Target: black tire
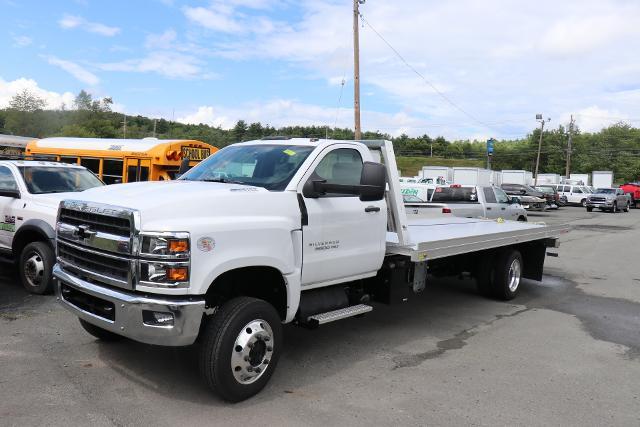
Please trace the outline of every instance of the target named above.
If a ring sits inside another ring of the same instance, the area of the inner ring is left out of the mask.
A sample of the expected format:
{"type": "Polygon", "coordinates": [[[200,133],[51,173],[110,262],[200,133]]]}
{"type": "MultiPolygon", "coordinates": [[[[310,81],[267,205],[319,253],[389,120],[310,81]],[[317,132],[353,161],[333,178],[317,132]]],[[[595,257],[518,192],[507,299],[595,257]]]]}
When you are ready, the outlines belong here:
{"type": "Polygon", "coordinates": [[[117,341],[123,339],[124,337],[89,323],[84,320],[79,318],[78,320],[85,331],[96,338],[102,341],[117,341]]]}
{"type": "Polygon", "coordinates": [[[624,212],[628,213],[629,211],[630,213],[630,202],[627,202],[625,209],[624,207],[624,212]]]}
{"type": "Polygon", "coordinates": [[[580,202],[583,207],[586,207],[586,199],[582,199],[581,202],[580,202]]]}
{"type": "Polygon", "coordinates": [[[37,241],[28,244],[21,250],[19,261],[19,277],[24,288],[31,293],[41,295],[52,292],[52,270],[55,263],[55,255],[53,250],[49,244],[37,241]]]}
{"type": "Polygon", "coordinates": [[[614,202],[613,206],[611,210],[611,212],[615,214],[616,213],[618,212],[617,203],[618,202],[614,202]]]}
{"type": "Polygon", "coordinates": [[[516,297],[521,285],[523,266],[523,260],[519,251],[515,250],[506,249],[499,252],[495,258],[492,270],[492,276],[491,281],[493,289],[493,296],[498,299],[506,301],[511,300],[516,297]],[[512,267],[517,270],[513,272],[516,278],[512,283],[512,267]],[[513,264],[517,262],[517,267],[513,264]]]}
{"type": "Polygon", "coordinates": [[[588,207],[586,208],[587,212],[591,212],[593,211],[593,207],[588,207]]]}
{"type": "Polygon", "coordinates": [[[526,222],[528,221],[527,217],[523,216],[519,216],[517,220],[517,221],[522,222],[526,222]]]}
{"type": "Polygon", "coordinates": [[[247,297],[237,297],[223,304],[214,315],[207,319],[201,333],[200,370],[208,386],[223,399],[232,402],[239,402],[255,395],[264,388],[276,368],[282,348],[283,338],[281,319],[274,307],[265,301],[247,297]],[[268,328],[272,334],[268,341],[258,338],[253,345],[239,346],[236,340],[246,332],[253,332],[249,326],[257,321],[264,329],[265,337],[269,337],[268,328]],[[244,356],[255,360],[244,359],[244,366],[231,367],[236,354],[246,354],[246,350],[252,353],[257,346],[261,347],[260,354],[244,356]],[[237,379],[235,375],[259,375],[251,382],[243,383],[237,379]]]}

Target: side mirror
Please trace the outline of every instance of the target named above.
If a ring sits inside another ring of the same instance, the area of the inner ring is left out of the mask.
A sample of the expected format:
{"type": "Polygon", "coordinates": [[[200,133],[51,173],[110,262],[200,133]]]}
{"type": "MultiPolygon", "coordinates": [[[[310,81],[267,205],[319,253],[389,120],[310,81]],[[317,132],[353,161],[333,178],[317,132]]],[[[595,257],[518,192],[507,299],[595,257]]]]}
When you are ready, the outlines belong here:
{"type": "Polygon", "coordinates": [[[521,195],[525,195],[526,194],[526,190],[525,189],[521,189],[520,192],[521,195]]]}
{"type": "Polygon", "coordinates": [[[386,171],[383,164],[372,162],[364,162],[363,169],[361,174],[360,189],[360,201],[378,201],[384,198],[386,187],[386,171]]]}
{"type": "Polygon", "coordinates": [[[311,178],[306,181],[303,187],[302,193],[304,197],[309,198],[318,198],[326,193],[326,191],[324,191],[323,184],[326,184],[326,180],[320,179],[316,176],[316,177],[312,176],[311,178]]]}
{"type": "Polygon", "coordinates": [[[16,189],[0,189],[0,197],[7,197],[11,198],[20,199],[21,197],[20,191],[16,189]]]}
{"type": "Polygon", "coordinates": [[[516,197],[511,197],[510,200],[510,204],[519,204],[521,203],[520,198],[516,197]]]}

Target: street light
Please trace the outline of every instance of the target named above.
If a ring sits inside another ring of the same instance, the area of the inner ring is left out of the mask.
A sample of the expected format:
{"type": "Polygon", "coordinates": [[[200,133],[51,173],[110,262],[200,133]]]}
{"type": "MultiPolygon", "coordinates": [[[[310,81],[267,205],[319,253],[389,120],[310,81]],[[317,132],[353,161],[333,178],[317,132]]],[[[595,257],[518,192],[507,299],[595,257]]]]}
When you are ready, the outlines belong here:
{"type": "Polygon", "coordinates": [[[545,122],[548,122],[552,119],[548,118],[545,120],[543,119],[543,115],[541,114],[536,114],[536,120],[540,122],[541,124],[541,128],[539,140],[539,144],[537,153],[537,157],[535,171],[535,177],[534,186],[537,186],[539,166],[541,150],[543,135],[544,128],[545,122]]]}

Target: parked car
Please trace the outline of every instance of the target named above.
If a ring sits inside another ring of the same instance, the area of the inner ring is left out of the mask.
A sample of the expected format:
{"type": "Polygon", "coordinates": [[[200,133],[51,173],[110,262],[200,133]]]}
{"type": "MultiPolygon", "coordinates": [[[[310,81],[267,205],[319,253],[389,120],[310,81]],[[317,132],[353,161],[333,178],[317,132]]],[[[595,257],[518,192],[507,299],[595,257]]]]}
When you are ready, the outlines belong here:
{"type": "Polygon", "coordinates": [[[640,182],[629,182],[631,183],[626,183],[620,186],[624,193],[629,194],[631,206],[636,208],[640,208],[640,182]]]}
{"type": "Polygon", "coordinates": [[[518,197],[520,201],[526,209],[531,210],[543,211],[546,210],[549,201],[546,195],[530,186],[521,184],[508,184],[502,184],[501,187],[508,195],[518,197]]]}
{"type": "MultiPolygon", "coordinates": [[[[64,199],[75,198],[77,192],[104,185],[94,174],[82,166],[44,161],[0,161],[0,256],[18,264],[20,281],[30,293],[42,294],[52,290],[52,270],[55,263],[55,234],[57,210],[60,202],[64,199]]],[[[77,217],[78,225],[85,224],[77,217]]]]}
{"type": "Polygon", "coordinates": [[[560,205],[560,195],[558,194],[556,189],[549,185],[540,185],[535,187],[535,189],[543,193],[544,193],[549,209],[558,209],[560,205]]]}
{"type": "Polygon", "coordinates": [[[588,212],[592,212],[595,207],[603,211],[607,210],[615,213],[622,209],[626,212],[629,212],[631,203],[628,195],[620,188],[597,188],[595,192],[587,197],[586,208],[588,212]]]}
{"type": "Polygon", "coordinates": [[[429,217],[447,215],[470,218],[483,218],[496,219],[501,218],[507,220],[527,221],[527,213],[517,197],[511,199],[501,188],[489,186],[464,186],[455,184],[448,187],[439,187],[435,189],[430,202],[408,202],[405,197],[405,210],[409,216],[429,217]]]}

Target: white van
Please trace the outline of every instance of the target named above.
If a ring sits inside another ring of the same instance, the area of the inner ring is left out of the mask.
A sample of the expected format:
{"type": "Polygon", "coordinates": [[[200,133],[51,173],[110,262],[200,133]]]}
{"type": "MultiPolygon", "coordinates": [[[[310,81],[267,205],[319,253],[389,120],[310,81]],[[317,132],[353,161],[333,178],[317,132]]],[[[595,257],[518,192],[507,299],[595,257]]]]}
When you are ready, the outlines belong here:
{"type": "Polygon", "coordinates": [[[588,189],[581,185],[558,184],[551,185],[556,188],[557,191],[560,196],[565,196],[568,204],[572,204],[577,205],[586,206],[586,199],[591,193],[588,189]]]}

